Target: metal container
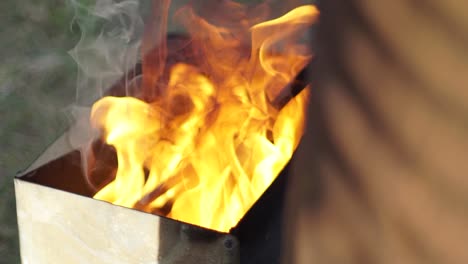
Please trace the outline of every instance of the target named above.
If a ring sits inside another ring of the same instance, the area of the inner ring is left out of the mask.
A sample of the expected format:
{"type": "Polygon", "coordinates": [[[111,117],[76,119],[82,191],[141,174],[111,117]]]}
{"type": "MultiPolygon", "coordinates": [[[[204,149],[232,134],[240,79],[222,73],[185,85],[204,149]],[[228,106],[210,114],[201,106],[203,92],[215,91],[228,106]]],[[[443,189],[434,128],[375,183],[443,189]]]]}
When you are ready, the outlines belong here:
{"type": "Polygon", "coordinates": [[[230,233],[222,233],[163,217],[119,206],[92,198],[94,192],[85,181],[81,167],[81,156],[79,151],[74,151],[31,171],[15,177],[15,187],[22,263],[44,264],[57,263],[94,263],[98,264],[135,263],[188,264],[192,263],[201,264],[221,263],[225,264],[244,263],[279,263],[281,248],[281,218],[285,176],[281,174],[272,185],[230,233]]]}
{"type": "Polygon", "coordinates": [[[79,152],[73,152],[33,171],[17,177],[15,181],[15,187],[22,263],[46,264],[55,263],[94,263],[98,264],[135,263],[198,263],[221,263],[230,264],[239,263],[239,252],[238,241],[233,235],[217,232],[148,213],[118,206],[91,198],[92,192],[87,186],[81,173],[79,152]]]}

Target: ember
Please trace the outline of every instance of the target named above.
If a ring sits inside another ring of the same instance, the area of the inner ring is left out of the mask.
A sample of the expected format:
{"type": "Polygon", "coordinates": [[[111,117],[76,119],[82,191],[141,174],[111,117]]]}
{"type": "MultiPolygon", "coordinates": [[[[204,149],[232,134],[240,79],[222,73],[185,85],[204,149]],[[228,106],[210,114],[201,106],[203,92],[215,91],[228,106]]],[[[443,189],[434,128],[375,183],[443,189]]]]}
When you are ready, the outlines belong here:
{"type": "Polygon", "coordinates": [[[192,7],[186,5],[175,14],[191,35],[191,43],[197,51],[194,62],[165,65],[167,53],[165,39],[157,36],[166,32],[168,1],[164,1],[163,7],[155,11],[162,29],[149,28],[143,41],[142,52],[148,52],[147,46],[154,42],[160,43],[159,49],[143,55],[143,72],[140,97],[105,97],[94,104],[90,120],[94,127],[103,131],[105,142],[115,148],[118,161],[115,179],[95,194],[95,198],[153,213],[163,214],[175,219],[227,233],[242,217],[268,187],[288,162],[300,140],[302,134],[309,89],[305,89],[287,103],[279,106],[274,103],[310,60],[312,56],[306,45],[299,42],[305,31],[316,19],[319,11],[313,6],[307,5],[296,8],[279,18],[263,22],[266,17],[249,16],[248,8],[234,2],[224,1],[225,9],[233,15],[223,20],[216,16],[216,20],[200,17],[192,7]]]}

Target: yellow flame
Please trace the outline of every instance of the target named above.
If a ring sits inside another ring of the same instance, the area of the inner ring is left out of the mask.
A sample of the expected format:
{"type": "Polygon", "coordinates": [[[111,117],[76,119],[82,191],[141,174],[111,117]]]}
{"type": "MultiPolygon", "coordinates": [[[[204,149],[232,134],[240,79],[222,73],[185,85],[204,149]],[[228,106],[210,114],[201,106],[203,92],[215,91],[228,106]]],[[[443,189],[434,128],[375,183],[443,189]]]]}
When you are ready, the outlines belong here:
{"type": "Polygon", "coordinates": [[[251,52],[246,57],[239,48],[241,44],[234,38],[224,41],[228,29],[215,27],[189,10],[185,10],[189,30],[204,30],[202,39],[198,41],[200,49],[221,51],[225,54],[206,54],[206,60],[198,67],[180,62],[171,68],[166,92],[163,98],[150,103],[131,97],[105,97],[94,104],[91,116],[92,125],[103,130],[106,142],[116,148],[118,162],[118,169],[114,180],[96,193],[95,198],[150,212],[156,212],[162,208],[169,208],[167,215],[175,219],[224,232],[235,226],[247,211],[270,185],[291,158],[302,134],[309,89],[305,89],[281,109],[275,108],[271,101],[298,73],[311,58],[311,54],[305,46],[298,43],[297,39],[316,19],[318,12],[314,6],[309,5],[296,8],[280,18],[250,26],[251,41],[251,52]],[[281,52],[276,52],[276,46],[281,46],[281,52]]]}

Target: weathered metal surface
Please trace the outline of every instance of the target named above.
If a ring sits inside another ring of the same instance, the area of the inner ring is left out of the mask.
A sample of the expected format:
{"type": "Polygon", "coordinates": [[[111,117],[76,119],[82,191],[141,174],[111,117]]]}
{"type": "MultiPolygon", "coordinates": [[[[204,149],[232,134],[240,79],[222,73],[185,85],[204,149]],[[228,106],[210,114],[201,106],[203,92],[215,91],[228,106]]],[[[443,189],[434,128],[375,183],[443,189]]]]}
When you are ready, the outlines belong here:
{"type": "Polygon", "coordinates": [[[15,186],[20,242],[21,258],[23,263],[45,264],[54,263],[94,263],[98,264],[135,263],[182,264],[189,263],[215,263],[232,264],[239,263],[239,243],[233,235],[221,233],[135,210],[118,206],[90,198],[94,192],[85,184],[81,172],[78,152],[73,152],[38,169],[15,178],[15,186]]]}

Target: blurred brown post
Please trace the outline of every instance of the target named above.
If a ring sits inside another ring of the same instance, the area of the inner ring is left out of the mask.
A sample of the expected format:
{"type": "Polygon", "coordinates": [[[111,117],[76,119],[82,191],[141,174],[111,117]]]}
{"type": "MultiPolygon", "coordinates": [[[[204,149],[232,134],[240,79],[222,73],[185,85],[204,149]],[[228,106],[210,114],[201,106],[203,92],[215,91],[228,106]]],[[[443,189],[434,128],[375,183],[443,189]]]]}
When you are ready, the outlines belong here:
{"type": "Polygon", "coordinates": [[[380,263],[468,263],[468,252],[466,246],[468,235],[468,15],[468,2],[451,0],[402,0],[386,1],[364,0],[321,0],[321,18],[319,28],[318,71],[314,72],[314,83],[307,130],[294,161],[293,176],[289,187],[284,264],[380,263]]]}

